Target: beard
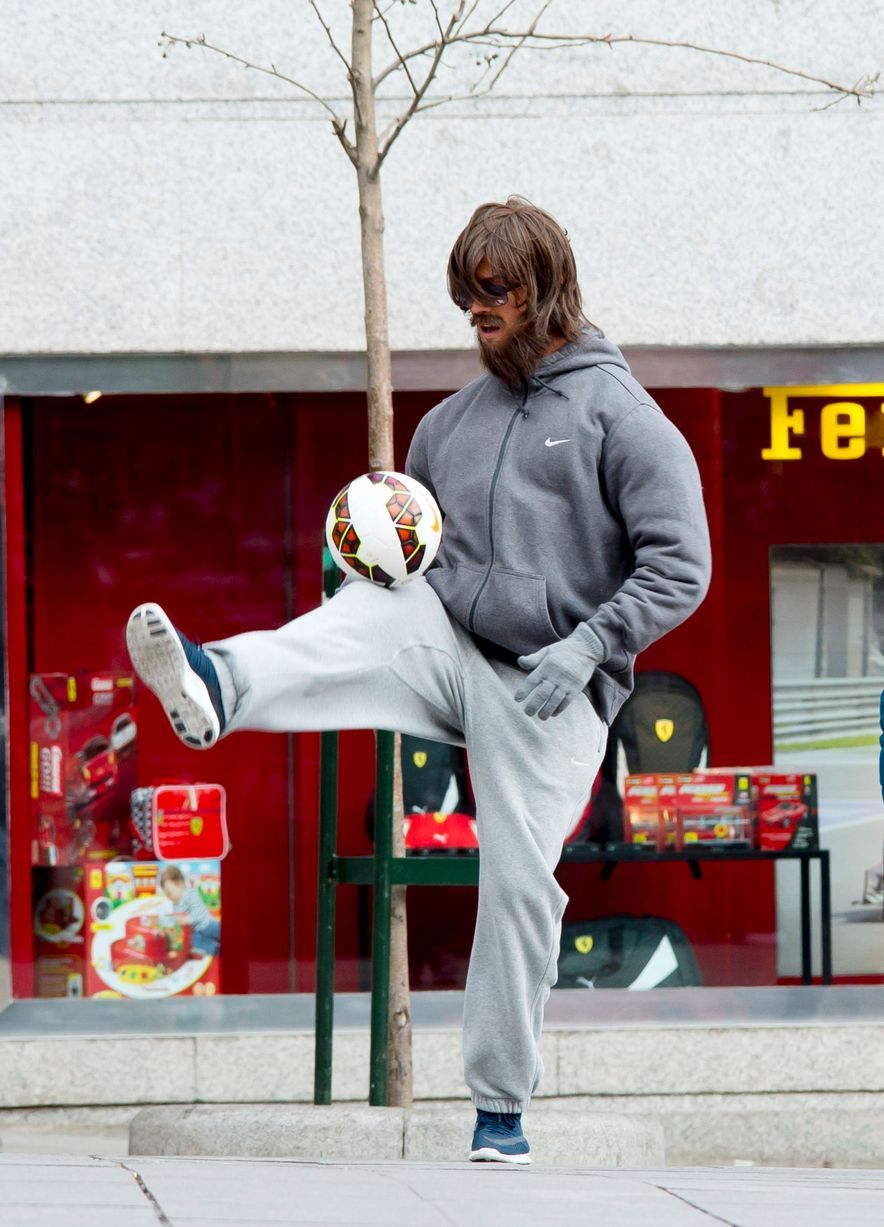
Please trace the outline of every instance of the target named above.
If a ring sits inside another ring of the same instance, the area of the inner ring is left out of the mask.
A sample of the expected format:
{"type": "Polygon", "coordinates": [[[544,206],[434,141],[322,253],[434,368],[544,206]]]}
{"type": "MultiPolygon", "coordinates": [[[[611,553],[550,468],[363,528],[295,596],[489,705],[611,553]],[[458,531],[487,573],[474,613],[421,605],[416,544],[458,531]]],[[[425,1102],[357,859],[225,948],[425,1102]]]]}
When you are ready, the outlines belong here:
{"type": "MultiPolygon", "coordinates": [[[[478,338],[480,360],[486,370],[512,388],[518,388],[525,385],[542,357],[548,345],[548,339],[539,337],[530,323],[522,325],[512,333],[504,346],[486,344],[479,333],[478,338]]],[[[492,314],[472,316],[473,326],[477,328],[481,323],[502,322],[492,314]]]]}

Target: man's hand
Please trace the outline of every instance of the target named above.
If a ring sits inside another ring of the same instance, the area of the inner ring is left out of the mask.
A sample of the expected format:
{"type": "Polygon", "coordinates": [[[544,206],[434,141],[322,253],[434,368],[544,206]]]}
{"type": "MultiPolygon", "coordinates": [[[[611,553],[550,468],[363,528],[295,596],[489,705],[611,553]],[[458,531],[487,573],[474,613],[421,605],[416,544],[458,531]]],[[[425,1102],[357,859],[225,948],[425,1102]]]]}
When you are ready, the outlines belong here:
{"type": "Polygon", "coordinates": [[[529,672],[514,694],[516,702],[525,702],[525,714],[545,720],[564,711],[575,696],[585,689],[604,654],[604,648],[600,640],[585,624],[581,624],[569,637],[518,659],[519,666],[529,672]]]}

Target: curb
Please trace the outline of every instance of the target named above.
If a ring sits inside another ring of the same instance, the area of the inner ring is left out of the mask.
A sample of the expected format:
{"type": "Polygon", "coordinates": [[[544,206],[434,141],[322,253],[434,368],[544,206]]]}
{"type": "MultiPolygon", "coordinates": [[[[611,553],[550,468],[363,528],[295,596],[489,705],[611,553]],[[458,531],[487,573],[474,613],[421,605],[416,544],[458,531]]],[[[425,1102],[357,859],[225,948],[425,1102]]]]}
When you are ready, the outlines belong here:
{"type": "MultiPolygon", "coordinates": [[[[423,1106],[410,1110],[336,1104],[332,1106],[252,1104],[145,1108],[134,1117],[130,1126],[129,1153],[135,1155],[334,1159],[373,1161],[400,1160],[454,1162],[466,1159],[475,1113],[470,1106],[450,1108],[423,1106]]],[[[543,1165],[647,1168],[665,1165],[663,1130],[659,1124],[625,1114],[534,1108],[525,1119],[534,1162],[543,1165]]]]}

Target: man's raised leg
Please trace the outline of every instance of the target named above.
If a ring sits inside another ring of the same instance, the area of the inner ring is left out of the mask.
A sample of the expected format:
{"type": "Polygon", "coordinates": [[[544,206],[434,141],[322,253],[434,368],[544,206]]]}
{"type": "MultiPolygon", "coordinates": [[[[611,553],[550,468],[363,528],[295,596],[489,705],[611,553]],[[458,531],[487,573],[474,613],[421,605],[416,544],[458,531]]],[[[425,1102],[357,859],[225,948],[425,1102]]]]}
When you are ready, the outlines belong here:
{"type": "MultiPolygon", "coordinates": [[[[446,613],[432,589],[421,579],[397,589],[386,590],[365,582],[350,582],[329,602],[276,630],[249,632],[193,649],[212,664],[220,692],[219,730],[305,731],[353,728],[387,728],[437,740],[463,744],[461,650],[446,613]]],[[[158,606],[141,606],[131,617],[127,637],[135,670],[157,695],[178,735],[190,745],[210,745],[203,732],[211,724],[206,701],[212,686],[200,674],[201,660],[196,659],[158,606]],[[195,725],[192,708],[205,714],[205,725],[195,725]],[[178,728],[187,714],[186,735],[178,728]]]]}

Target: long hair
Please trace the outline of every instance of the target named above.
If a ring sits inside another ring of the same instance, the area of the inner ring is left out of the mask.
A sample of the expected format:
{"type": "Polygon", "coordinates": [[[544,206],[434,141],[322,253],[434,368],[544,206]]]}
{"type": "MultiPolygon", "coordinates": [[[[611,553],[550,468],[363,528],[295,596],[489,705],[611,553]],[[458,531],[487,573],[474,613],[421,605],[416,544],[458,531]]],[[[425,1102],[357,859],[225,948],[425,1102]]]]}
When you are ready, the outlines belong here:
{"type": "Polygon", "coordinates": [[[455,304],[488,301],[488,296],[476,279],[476,270],[484,257],[496,277],[511,289],[520,288],[527,298],[525,317],[539,343],[544,344],[556,339],[576,340],[588,322],[584,316],[574,257],[566,230],[548,213],[524,198],[513,195],[505,203],[491,202],[479,206],[455,242],[448,263],[448,290],[455,304]]]}

